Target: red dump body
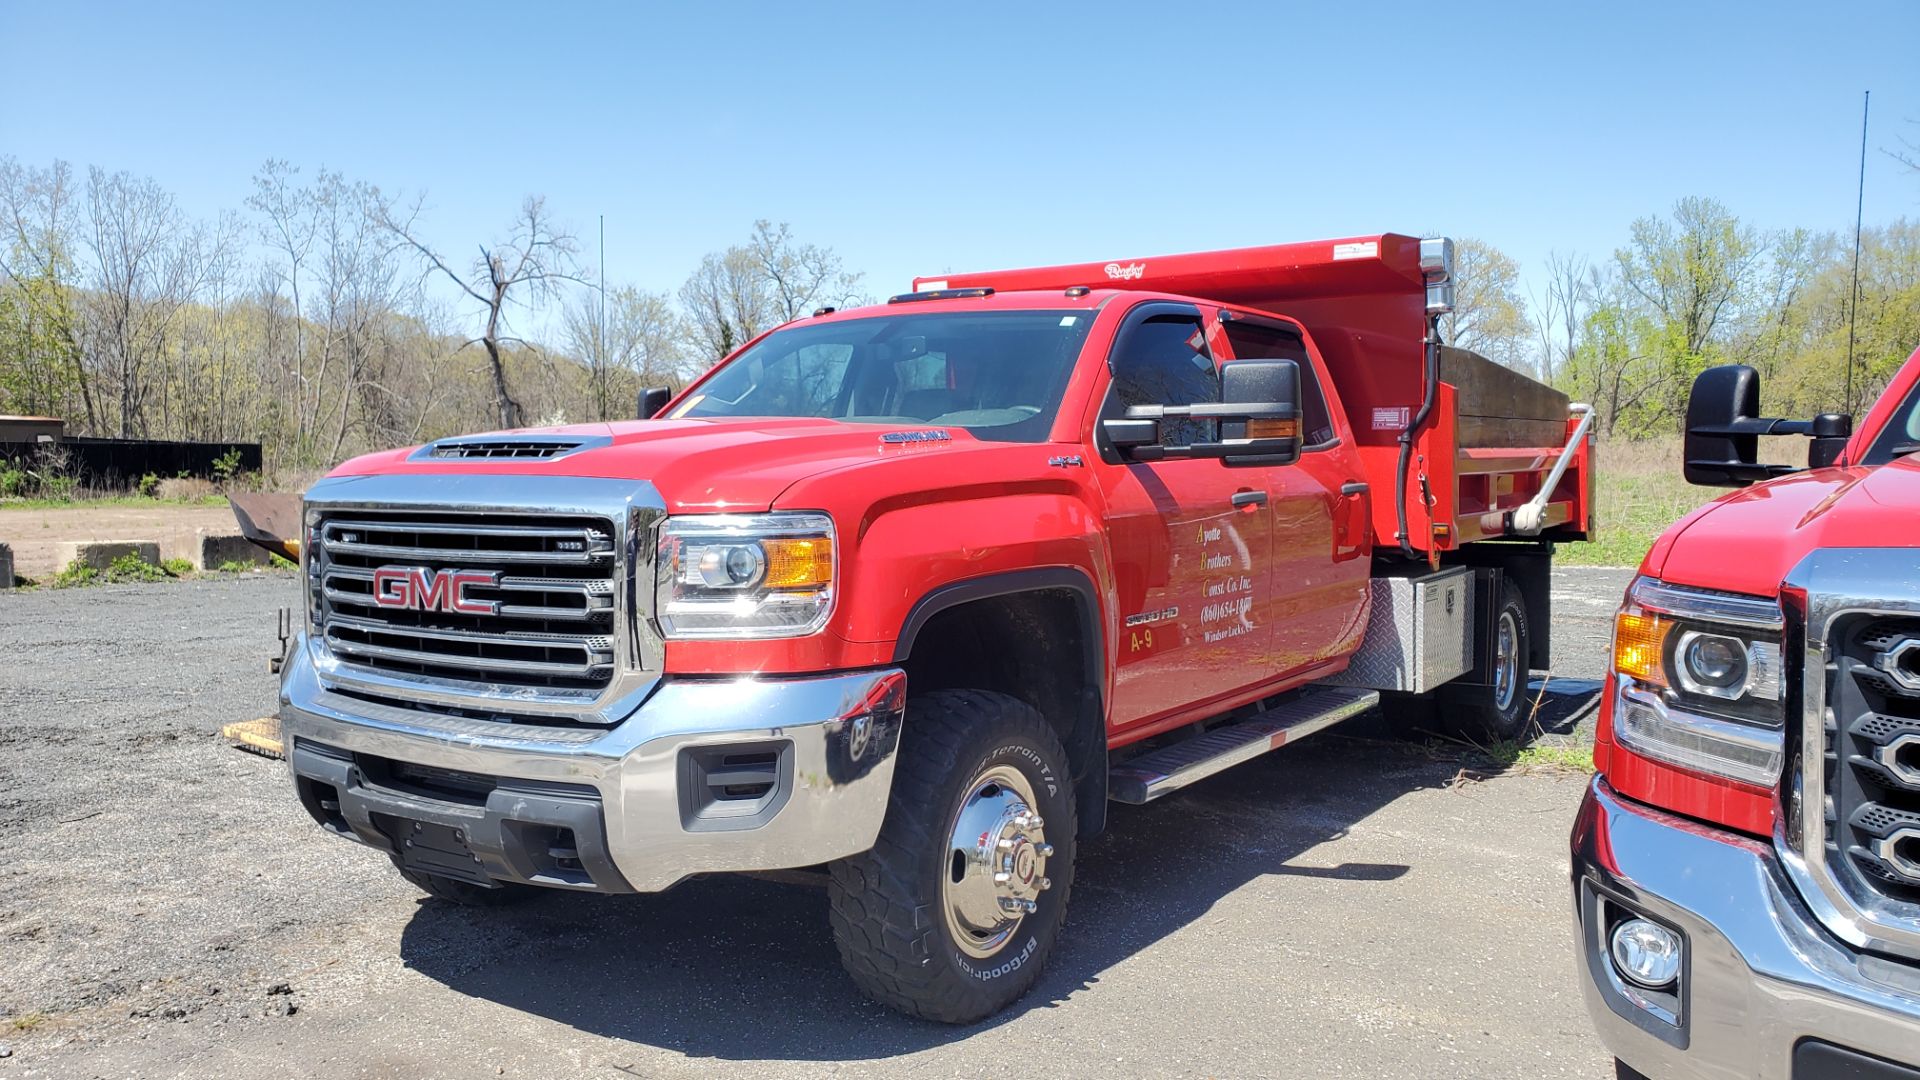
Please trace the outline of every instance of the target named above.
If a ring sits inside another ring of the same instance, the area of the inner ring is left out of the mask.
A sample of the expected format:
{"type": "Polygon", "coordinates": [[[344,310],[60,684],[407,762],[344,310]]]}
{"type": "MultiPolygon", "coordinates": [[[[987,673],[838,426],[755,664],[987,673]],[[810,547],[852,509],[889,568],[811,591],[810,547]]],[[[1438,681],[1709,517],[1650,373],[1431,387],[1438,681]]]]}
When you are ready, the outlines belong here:
{"type": "MultiPolygon", "coordinates": [[[[1426,284],[1419,262],[1421,240],[1395,233],[1352,238],[1066,265],[915,278],[915,290],[991,288],[998,292],[1062,290],[1078,286],[1177,294],[1206,303],[1278,314],[1301,323],[1330,372],[1374,491],[1374,531],[1379,547],[1398,547],[1394,491],[1400,436],[1420,407],[1425,386],[1426,284]]],[[[1578,426],[1564,395],[1468,352],[1444,348],[1438,394],[1430,414],[1415,435],[1413,463],[1406,482],[1409,542],[1418,551],[1448,551],[1468,542],[1506,536],[1505,514],[1534,497],[1578,426]]],[[[1550,497],[1543,521],[1546,535],[1556,539],[1585,539],[1591,527],[1591,440],[1583,441],[1550,497]]]]}

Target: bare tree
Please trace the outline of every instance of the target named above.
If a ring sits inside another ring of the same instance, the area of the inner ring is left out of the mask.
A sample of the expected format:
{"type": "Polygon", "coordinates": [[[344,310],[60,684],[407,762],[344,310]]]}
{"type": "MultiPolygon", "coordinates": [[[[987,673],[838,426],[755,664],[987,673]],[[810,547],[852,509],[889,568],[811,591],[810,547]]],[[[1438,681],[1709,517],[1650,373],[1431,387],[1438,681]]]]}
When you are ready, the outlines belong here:
{"type": "Polygon", "coordinates": [[[858,290],[860,275],[846,272],[839,257],[829,248],[796,242],[787,224],[776,225],[764,219],[756,221],[750,242],[706,255],[678,294],[687,318],[690,348],[711,362],[720,359],[769,328],[806,315],[821,306],[843,306],[864,301],[858,290]]]}
{"type": "MultiPolygon", "coordinates": [[[[262,217],[260,236],[273,255],[264,268],[276,285],[285,285],[289,298],[292,379],[289,391],[293,399],[295,454],[304,456],[310,446],[310,432],[317,418],[321,388],[320,380],[306,377],[305,307],[302,300],[303,269],[319,228],[319,210],[311,190],[296,185],[299,169],[283,160],[269,159],[254,178],[254,194],[247,198],[246,205],[262,217]]],[[[277,304],[270,310],[270,316],[279,314],[277,304]]]]}
{"type": "Polygon", "coordinates": [[[183,217],[172,196],[149,178],[137,178],[125,172],[110,174],[96,167],[90,170],[87,188],[87,244],[93,258],[94,278],[87,292],[90,350],[113,377],[119,398],[118,435],[125,438],[146,429],[145,407],[154,387],[147,370],[158,361],[177,315],[194,297],[207,263],[204,231],[183,217]]]}
{"type": "Polygon", "coordinates": [[[717,361],[780,320],[777,307],[753,254],[740,246],[707,255],[679,291],[679,297],[688,319],[689,344],[709,363],[717,361]]]}
{"type": "Polygon", "coordinates": [[[1542,294],[1535,297],[1533,306],[1540,316],[1536,325],[1539,341],[1539,366],[1542,379],[1552,383],[1570,364],[1580,343],[1590,304],[1589,269],[1584,257],[1550,252],[1546,261],[1546,278],[1542,294]]]}
{"type": "MultiPolygon", "coordinates": [[[[1897,137],[1900,144],[1899,150],[1884,149],[1881,151],[1903,165],[1912,172],[1920,175],[1920,134],[1912,138],[1903,135],[1897,137]]],[[[1920,133],[1920,119],[1910,119],[1906,123],[1920,133]]]]}
{"type": "Polygon", "coordinates": [[[1522,368],[1533,328],[1527,316],[1525,300],[1519,292],[1519,266],[1507,255],[1483,241],[1468,237],[1455,241],[1455,308],[1442,320],[1443,337],[1454,346],[1475,351],[1509,367],[1522,368]]]}
{"type": "Polygon", "coordinates": [[[483,345],[488,356],[499,423],[504,429],[523,426],[525,409],[509,388],[502,344],[532,348],[525,340],[502,333],[508,328],[507,309],[510,303],[530,308],[553,297],[562,282],[585,284],[576,273],[577,242],[571,234],[557,228],[545,210],[543,197],[528,195],[506,239],[482,245],[466,277],[458,273],[420,237],[418,223],[424,200],[418,200],[402,213],[389,201],[379,200],[377,212],[382,225],[415,251],[427,265],[429,273],[437,271],[485,309],[483,334],[467,343],[483,345]]]}
{"type": "Polygon", "coordinates": [[[756,221],[748,249],[764,281],[778,321],[786,322],[808,314],[822,306],[846,306],[858,300],[860,274],[846,272],[838,255],[829,248],[794,241],[788,223],[776,225],[765,219],[756,221]]]}
{"type": "Polygon", "coordinates": [[[24,367],[42,369],[46,385],[34,397],[35,407],[55,412],[64,393],[63,382],[79,390],[89,431],[101,431],[101,418],[94,399],[92,383],[83,364],[79,336],[79,276],[74,237],[80,225],[70,165],[57,160],[46,170],[22,166],[16,159],[0,157],[0,257],[0,271],[18,295],[24,318],[33,324],[29,335],[46,340],[55,355],[32,358],[24,367]],[[55,373],[65,368],[65,378],[55,373]]]}
{"type": "Polygon", "coordinates": [[[685,355],[681,345],[686,333],[667,296],[623,286],[606,297],[604,324],[598,297],[586,297],[568,309],[563,326],[571,353],[584,359],[588,369],[589,394],[596,419],[604,420],[629,417],[639,389],[650,386],[678,386],[687,378],[685,355]]]}

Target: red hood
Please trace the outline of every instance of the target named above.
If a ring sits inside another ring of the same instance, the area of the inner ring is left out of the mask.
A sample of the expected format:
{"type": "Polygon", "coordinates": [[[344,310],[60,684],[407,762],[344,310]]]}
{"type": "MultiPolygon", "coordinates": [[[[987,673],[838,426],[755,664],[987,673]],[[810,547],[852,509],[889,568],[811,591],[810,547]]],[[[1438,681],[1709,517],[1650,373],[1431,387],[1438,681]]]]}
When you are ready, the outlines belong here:
{"type": "Polygon", "coordinates": [[[918,430],[909,424],[898,428],[806,418],[751,420],[680,419],[582,425],[540,430],[546,433],[613,437],[610,445],[577,452],[555,461],[484,460],[465,463],[406,460],[413,447],[355,457],[334,470],[332,476],[383,474],[484,474],[526,476],[560,475],[649,481],[660,492],[670,512],[761,511],[771,508],[778,496],[795,482],[824,471],[907,454],[947,453],[982,445],[963,429],[947,429],[951,441],[902,444],[883,443],[880,436],[892,430],[918,430]]]}
{"type": "Polygon", "coordinates": [[[1824,547],[1920,547],[1920,454],[1877,467],[1830,468],[1795,474],[1731,493],[1699,509],[1677,524],[1648,555],[1645,571],[1673,583],[1760,595],[1774,595],[1787,572],[1810,552],[1824,547]]]}

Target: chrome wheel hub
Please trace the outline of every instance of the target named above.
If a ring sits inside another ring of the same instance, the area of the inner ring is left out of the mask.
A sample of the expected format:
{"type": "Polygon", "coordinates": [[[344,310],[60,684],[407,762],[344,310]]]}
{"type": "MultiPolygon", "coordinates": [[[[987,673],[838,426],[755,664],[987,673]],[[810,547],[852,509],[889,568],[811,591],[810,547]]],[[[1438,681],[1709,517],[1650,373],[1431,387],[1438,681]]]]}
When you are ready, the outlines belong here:
{"type": "Polygon", "coordinates": [[[1498,621],[1494,677],[1495,705],[1503,712],[1512,704],[1520,681],[1517,626],[1511,612],[1503,611],[1498,621]]]}
{"type": "Polygon", "coordinates": [[[1052,886],[1044,871],[1054,848],[1045,841],[1044,823],[1036,809],[1032,788],[1024,775],[1010,766],[995,766],[973,779],[953,821],[942,882],[943,905],[953,940],[964,952],[981,960],[995,955],[1015,933],[1024,917],[1036,909],[1039,894],[1052,886]]]}

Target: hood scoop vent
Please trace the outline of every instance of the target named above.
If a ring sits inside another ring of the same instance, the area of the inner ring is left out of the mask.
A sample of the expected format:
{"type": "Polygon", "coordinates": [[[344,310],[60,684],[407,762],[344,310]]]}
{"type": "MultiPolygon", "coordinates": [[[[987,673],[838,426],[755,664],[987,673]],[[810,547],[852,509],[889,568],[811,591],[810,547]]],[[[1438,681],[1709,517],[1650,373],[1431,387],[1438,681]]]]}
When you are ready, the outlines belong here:
{"type": "Polygon", "coordinates": [[[610,436],[544,435],[492,435],[443,439],[423,446],[408,458],[415,461],[472,460],[552,460],[584,450],[611,445],[610,436]]]}

